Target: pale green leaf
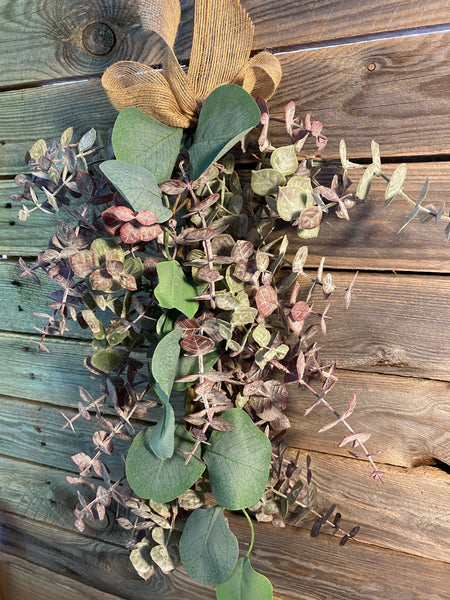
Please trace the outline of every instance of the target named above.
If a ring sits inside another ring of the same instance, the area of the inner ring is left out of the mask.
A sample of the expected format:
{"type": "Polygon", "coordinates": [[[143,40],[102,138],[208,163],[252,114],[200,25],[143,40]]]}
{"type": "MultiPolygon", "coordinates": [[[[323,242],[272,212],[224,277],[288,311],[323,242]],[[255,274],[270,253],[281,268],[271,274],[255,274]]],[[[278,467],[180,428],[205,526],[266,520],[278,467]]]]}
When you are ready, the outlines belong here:
{"type": "Polygon", "coordinates": [[[252,336],[255,341],[259,346],[264,347],[268,345],[271,339],[271,335],[269,331],[263,325],[258,325],[252,332],[252,336]]]}
{"type": "Polygon", "coordinates": [[[232,408],[220,416],[235,426],[233,430],[224,432],[214,431],[210,438],[210,445],[205,447],[203,457],[208,467],[213,495],[220,504],[230,510],[237,510],[254,505],[263,495],[268,480],[271,455],[271,442],[258,428],[246,412],[238,408],[232,408]]]}
{"type": "Polygon", "coordinates": [[[223,513],[223,509],[219,505],[208,509],[196,509],[189,517],[184,528],[180,541],[180,556],[184,567],[189,577],[204,585],[217,585],[229,577],[235,567],[238,558],[239,550],[237,538],[229,529],[223,513]]]}
{"type": "Polygon", "coordinates": [[[216,587],[216,596],[217,600],[248,600],[252,599],[259,600],[273,600],[273,589],[269,580],[252,568],[249,557],[245,556],[238,561],[234,570],[230,577],[216,587]]]}
{"type": "Polygon", "coordinates": [[[156,572],[150,554],[150,550],[151,546],[149,541],[145,538],[143,540],[137,543],[135,548],[131,551],[129,559],[134,568],[140,577],[147,581],[156,572]]]}
{"type": "Polygon", "coordinates": [[[78,143],[78,153],[82,153],[88,150],[92,147],[95,142],[96,138],[96,129],[92,128],[83,135],[78,143]]]}
{"type": "Polygon", "coordinates": [[[377,169],[376,165],[372,164],[365,169],[357,187],[356,196],[361,200],[365,200],[369,192],[371,184],[373,177],[376,173],[376,169],[377,169]]]}
{"type": "Polygon", "coordinates": [[[251,180],[251,187],[254,193],[261,196],[272,195],[277,195],[279,187],[285,185],[285,177],[277,170],[268,168],[255,171],[252,171],[251,180]]]}
{"type": "Polygon", "coordinates": [[[253,98],[242,87],[232,84],[226,84],[218,87],[210,93],[203,103],[193,143],[189,151],[190,161],[190,180],[197,180],[206,169],[225,154],[254,127],[260,122],[261,112],[253,98]]]}
{"type": "MultiPolygon", "coordinates": [[[[194,457],[185,465],[186,455],[182,452],[190,452],[194,446],[195,438],[187,432],[182,422],[175,430],[175,451],[172,457],[167,459],[160,459],[152,451],[146,443],[146,437],[143,432],[138,433],[134,439],[128,452],[126,460],[126,476],[131,489],[140,497],[146,499],[150,498],[159,503],[170,502],[182,494],[194,484],[204,471],[205,465],[194,457]]],[[[196,457],[200,457],[200,452],[197,448],[196,457]]]]}
{"type": "Polygon", "coordinates": [[[130,204],[135,211],[146,210],[150,210],[156,214],[159,222],[166,222],[172,215],[172,211],[164,205],[161,199],[161,192],[154,174],[150,171],[142,167],[118,160],[110,160],[100,164],[99,168],[130,204]]]}
{"type": "Polygon", "coordinates": [[[374,166],[374,171],[376,176],[380,176],[382,167],[381,164],[381,160],[379,144],[373,140],[372,139],[371,146],[372,158],[372,162],[374,166]]]}
{"type": "Polygon", "coordinates": [[[395,196],[401,192],[406,177],[407,171],[407,166],[404,162],[397,167],[392,175],[388,184],[385,191],[385,201],[384,205],[388,206],[395,196]]]}
{"type": "Polygon", "coordinates": [[[159,262],[157,265],[157,270],[159,282],[154,291],[155,296],[161,307],[170,309],[175,308],[190,318],[194,317],[198,309],[199,303],[192,298],[197,297],[197,289],[194,284],[190,283],[186,278],[180,264],[174,260],[159,262]]]}
{"type": "Polygon", "coordinates": [[[293,145],[276,148],[271,155],[270,162],[272,168],[278,171],[283,175],[289,175],[293,173],[297,170],[298,165],[298,161],[293,145]]]}
{"type": "Polygon", "coordinates": [[[158,183],[170,178],[179,152],[182,136],[182,129],[166,125],[135,107],[129,107],[119,112],[112,133],[112,143],[115,155],[118,160],[124,161],[147,169],[153,173],[158,183]]]}
{"type": "Polygon", "coordinates": [[[34,159],[38,159],[41,156],[45,155],[46,149],[47,151],[47,146],[45,140],[43,139],[38,139],[33,145],[29,151],[30,157],[34,159]]]}

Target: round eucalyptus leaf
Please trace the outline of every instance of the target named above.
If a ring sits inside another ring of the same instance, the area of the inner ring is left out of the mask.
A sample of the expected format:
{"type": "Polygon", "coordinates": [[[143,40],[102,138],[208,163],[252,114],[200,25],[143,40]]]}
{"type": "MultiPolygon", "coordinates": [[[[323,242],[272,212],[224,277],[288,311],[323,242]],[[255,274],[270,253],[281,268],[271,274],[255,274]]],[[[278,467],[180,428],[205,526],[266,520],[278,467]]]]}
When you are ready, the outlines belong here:
{"type": "MultiPolygon", "coordinates": [[[[163,459],[158,458],[146,443],[146,432],[140,432],[134,439],[128,452],[126,463],[126,476],[131,489],[140,497],[146,499],[150,498],[156,502],[164,503],[172,501],[192,486],[202,474],[205,468],[204,464],[194,457],[185,465],[186,455],[182,453],[191,451],[195,441],[194,437],[187,432],[183,424],[179,424],[175,431],[175,452],[171,458],[163,459]]],[[[199,458],[199,450],[195,454],[199,458]]]]}
{"type": "Polygon", "coordinates": [[[213,494],[219,504],[230,510],[237,510],[253,506],[262,496],[268,481],[272,448],[269,440],[264,434],[253,422],[249,415],[241,409],[233,408],[223,413],[222,418],[234,425],[235,429],[228,431],[214,431],[210,438],[210,445],[204,448],[203,457],[207,465],[213,494]]]}
{"type": "Polygon", "coordinates": [[[247,600],[251,599],[264,600],[273,600],[273,589],[269,580],[265,577],[253,569],[250,563],[249,557],[245,556],[238,561],[234,570],[230,577],[216,587],[216,596],[217,600],[247,600]]]}
{"type": "Polygon", "coordinates": [[[229,529],[224,516],[222,507],[216,506],[208,509],[196,509],[190,516],[187,521],[181,537],[179,547],[181,560],[188,575],[193,579],[204,585],[217,585],[229,577],[235,567],[239,552],[238,542],[236,537],[229,529]]]}
{"type": "Polygon", "coordinates": [[[270,163],[273,168],[278,171],[284,175],[289,175],[293,173],[297,170],[298,164],[298,160],[293,145],[285,146],[275,149],[271,155],[270,159],[270,163]]]}

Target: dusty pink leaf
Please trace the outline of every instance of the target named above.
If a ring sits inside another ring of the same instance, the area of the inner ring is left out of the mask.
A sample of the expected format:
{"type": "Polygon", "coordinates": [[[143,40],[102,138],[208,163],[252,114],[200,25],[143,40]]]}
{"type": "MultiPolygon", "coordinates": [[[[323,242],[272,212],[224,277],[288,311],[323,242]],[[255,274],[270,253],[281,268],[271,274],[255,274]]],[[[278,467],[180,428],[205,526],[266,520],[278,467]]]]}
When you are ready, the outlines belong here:
{"type": "Polygon", "coordinates": [[[109,506],[111,500],[110,495],[106,489],[102,486],[99,486],[97,489],[96,498],[101,505],[106,506],[104,507],[109,506]]]}
{"type": "Polygon", "coordinates": [[[299,381],[300,380],[304,379],[303,378],[306,363],[305,358],[303,352],[300,352],[296,362],[296,367],[299,381]]]}
{"type": "Polygon", "coordinates": [[[172,196],[178,195],[187,189],[187,185],[183,182],[175,179],[171,179],[163,182],[159,184],[160,189],[166,194],[172,196]]]}
{"type": "Polygon", "coordinates": [[[156,224],[148,226],[144,225],[139,228],[141,239],[144,242],[148,242],[153,240],[157,238],[163,231],[159,224],[156,224]]]}
{"type": "Polygon", "coordinates": [[[371,437],[371,433],[359,432],[357,433],[351,434],[345,437],[339,442],[338,447],[342,447],[349,443],[353,443],[354,442],[359,444],[363,444],[364,443],[371,437]]]}
{"type": "Polygon", "coordinates": [[[310,315],[311,310],[310,306],[306,302],[302,301],[297,301],[291,309],[290,316],[293,321],[303,321],[310,315]]]}
{"type": "Polygon", "coordinates": [[[105,268],[109,275],[113,276],[118,275],[123,271],[123,262],[119,260],[115,259],[110,259],[105,261],[105,268]]]}
{"type": "Polygon", "coordinates": [[[146,226],[150,226],[155,224],[158,222],[158,218],[154,212],[150,210],[145,209],[138,212],[135,217],[135,220],[139,223],[146,226]]]}
{"type": "Polygon", "coordinates": [[[278,305],[278,296],[276,290],[271,286],[266,285],[260,287],[257,292],[255,298],[256,303],[258,311],[263,317],[268,317],[277,309],[278,305]]]}
{"type": "Polygon", "coordinates": [[[182,339],[181,344],[182,348],[187,352],[192,355],[201,356],[209,353],[213,351],[215,347],[215,344],[213,340],[207,337],[201,335],[193,334],[182,339]]]}
{"type": "Polygon", "coordinates": [[[136,291],[137,289],[137,285],[135,277],[130,274],[126,273],[121,273],[120,276],[120,280],[122,287],[130,291],[136,291]]]}
{"type": "Polygon", "coordinates": [[[96,431],[93,436],[93,441],[96,448],[101,450],[107,454],[111,456],[113,449],[113,443],[111,437],[109,433],[105,431],[96,431]]]}
{"type": "Polygon", "coordinates": [[[125,244],[134,244],[142,241],[141,235],[140,228],[136,226],[130,222],[126,222],[120,229],[120,236],[122,240],[125,244]]]}
{"type": "Polygon", "coordinates": [[[71,456],[72,461],[77,465],[80,470],[84,470],[90,466],[91,464],[91,459],[89,456],[82,452],[81,452],[71,456]]]}
{"type": "Polygon", "coordinates": [[[298,223],[299,228],[308,230],[316,228],[321,223],[322,217],[322,211],[319,206],[312,206],[301,211],[299,218],[298,223]]]}
{"type": "Polygon", "coordinates": [[[341,416],[341,420],[342,420],[346,419],[352,415],[355,409],[357,402],[356,394],[354,393],[351,398],[347,409],[341,416]]]}
{"type": "Polygon", "coordinates": [[[239,262],[248,260],[253,253],[254,249],[253,245],[250,241],[244,240],[238,240],[232,249],[231,256],[235,262],[239,262]]]}
{"type": "Polygon", "coordinates": [[[209,423],[211,428],[215,430],[222,431],[227,431],[231,430],[235,428],[236,427],[224,419],[222,419],[218,417],[212,419],[209,423]]]}

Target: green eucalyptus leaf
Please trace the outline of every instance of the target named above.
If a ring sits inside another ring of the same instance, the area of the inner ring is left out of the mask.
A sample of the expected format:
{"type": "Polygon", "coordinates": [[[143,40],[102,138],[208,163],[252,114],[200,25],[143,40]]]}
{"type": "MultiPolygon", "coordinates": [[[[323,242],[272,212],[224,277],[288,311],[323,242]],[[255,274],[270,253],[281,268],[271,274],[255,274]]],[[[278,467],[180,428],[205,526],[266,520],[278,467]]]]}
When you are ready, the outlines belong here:
{"type": "MultiPolygon", "coordinates": [[[[191,452],[196,439],[186,431],[184,424],[180,423],[175,430],[175,452],[171,458],[161,459],[154,454],[146,441],[151,433],[141,432],[135,436],[128,452],[126,460],[126,476],[131,489],[140,497],[146,499],[150,498],[156,502],[163,503],[172,501],[192,486],[202,474],[205,468],[205,464],[193,457],[188,464],[185,464],[186,456],[181,452],[191,452]]],[[[199,459],[200,453],[198,448],[195,454],[199,459]]]]}
{"type": "Polygon", "coordinates": [[[298,228],[297,231],[298,236],[303,239],[311,239],[317,237],[319,233],[320,227],[320,225],[312,229],[306,229],[298,228]]]}
{"type": "Polygon", "coordinates": [[[260,122],[261,112],[253,98],[242,87],[232,84],[226,84],[218,87],[209,94],[202,106],[193,143],[189,151],[190,161],[190,176],[191,180],[197,180],[206,169],[225,154],[254,127],[260,122]]]}
{"type": "Polygon", "coordinates": [[[251,599],[264,600],[273,600],[273,589],[269,580],[264,576],[254,570],[251,566],[249,556],[239,559],[233,572],[229,578],[216,587],[216,596],[217,600],[247,600],[251,599]]]}
{"type": "Polygon", "coordinates": [[[211,434],[209,446],[205,447],[203,457],[207,465],[213,494],[219,504],[230,510],[237,510],[252,506],[260,499],[263,494],[268,481],[271,456],[271,443],[253,422],[249,415],[241,409],[233,407],[220,416],[235,426],[233,430],[224,432],[215,431],[211,434]]]}
{"type": "Polygon", "coordinates": [[[125,260],[125,253],[118,240],[114,238],[97,238],[92,243],[90,249],[95,254],[96,264],[103,263],[108,255],[109,260],[113,259],[122,262],[125,260]]]}
{"type": "Polygon", "coordinates": [[[105,338],[105,328],[103,324],[99,321],[92,310],[87,309],[81,311],[81,315],[84,320],[93,333],[95,339],[100,340],[105,338]]]}
{"type": "Polygon", "coordinates": [[[380,151],[379,144],[373,140],[372,140],[371,144],[372,160],[373,166],[374,164],[375,175],[380,176],[381,174],[381,168],[382,170],[380,151]]]}
{"type": "Polygon", "coordinates": [[[151,449],[159,458],[164,459],[171,458],[174,451],[174,441],[175,419],[174,412],[169,400],[177,371],[180,352],[181,348],[180,343],[182,332],[181,328],[174,329],[160,340],[153,353],[151,369],[156,391],[163,404],[163,413],[156,425],[153,429],[148,442],[151,449]]]}
{"type": "Polygon", "coordinates": [[[134,568],[141,578],[147,581],[155,572],[155,568],[152,559],[150,555],[151,547],[150,541],[145,538],[143,540],[137,543],[135,547],[131,552],[129,558],[134,568]]]}
{"type": "Polygon", "coordinates": [[[151,369],[153,377],[157,384],[160,397],[163,402],[167,402],[170,396],[174,381],[177,373],[179,356],[181,348],[180,343],[182,332],[182,328],[176,328],[163,337],[159,342],[154,351],[152,359],[151,369]]]}
{"type": "Polygon", "coordinates": [[[279,187],[284,185],[286,180],[283,174],[276,170],[267,168],[268,169],[261,169],[256,171],[252,171],[251,180],[251,188],[255,194],[262,196],[271,195],[277,195],[279,187]]]}
{"type": "Polygon", "coordinates": [[[298,164],[298,160],[293,145],[285,146],[275,149],[271,155],[270,162],[272,168],[278,171],[283,175],[289,175],[293,173],[297,170],[298,164]]]}
{"type": "Polygon", "coordinates": [[[159,282],[154,291],[155,296],[161,307],[170,309],[175,308],[177,309],[189,318],[193,318],[198,309],[199,303],[192,298],[198,296],[198,291],[195,285],[188,282],[180,265],[176,260],[171,260],[157,263],[157,270],[159,282]]]}
{"type": "Polygon", "coordinates": [[[99,168],[130,204],[135,211],[146,210],[152,210],[156,215],[159,222],[164,222],[172,217],[172,211],[164,205],[161,199],[161,192],[155,175],[149,170],[139,166],[118,160],[110,160],[100,164],[99,168]]]}
{"type": "Polygon", "coordinates": [[[159,459],[170,459],[174,453],[174,443],[175,421],[174,411],[172,405],[168,402],[163,404],[163,413],[162,415],[152,430],[151,436],[148,436],[150,448],[159,459]]]}
{"type": "Polygon", "coordinates": [[[104,373],[109,373],[116,369],[121,363],[123,358],[123,354],[119,351],[114,348],[107,348],[101,350],[97,352],[91,357],[90,361],[92,366],[96,369],[104,373]]]}
{"type": "Polygon", "coordinates": [[[201,508],[194,510],[187,521],[182,534],[179,547],[181,560],[188,575],[196,581],[204,585],[217,585],[227,579],[234,570],[238,558],[239,550],[237,538],[229,529],[224,516],[222,507],[216,506],[208,509],[201,508]]]}
{"type": "Polygon", "coordinates": [[[114,125],[112,135],[112,143],[115,156],[119,160],[145,168],[153,173],[158,183],[170,179],[179,151],[183,132],[181,128],[170,127],[135,107],[130,107],[120,111],[114,125]]]}
{"type": "Polygon", "coordinates": [[[238,308],[238,309],[234,311],[230,321],[232,326],[241,326],[253,323],[256,318],[258,314],[258,309],[251,307],[247,307],[238,308]]]}

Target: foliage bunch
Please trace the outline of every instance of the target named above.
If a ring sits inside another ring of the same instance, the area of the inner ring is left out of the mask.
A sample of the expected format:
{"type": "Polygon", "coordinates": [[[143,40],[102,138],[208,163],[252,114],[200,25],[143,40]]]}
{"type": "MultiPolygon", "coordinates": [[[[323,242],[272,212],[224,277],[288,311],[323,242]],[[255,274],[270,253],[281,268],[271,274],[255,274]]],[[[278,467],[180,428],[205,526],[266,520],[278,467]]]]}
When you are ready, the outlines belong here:
{"type": "MultiPolygon", "coordinates": [[[[338,444],[359,447],[372,466],[374,479],[382,476],[365,444],[371,434],[354,430],[348,421],[357,405],[353,395],[346,411],[340,415],[327,400],[336,383],[336,364],[321,364],[317,336],[327,334],[329,304],[320,312],[313,307],[317,293],[328,298],[338,289],[322,261],[314,278],[305,273],[308,246],[300,246],[290,262],[287,235],[276,236],[278,222],[291,223],[302,240],[317,236],[323,216],[334,209],[338,218],[349,219],[349,209],[366,198],[372,177],[382,175],[378,146],[372,143],[373,163],[368,168],[347,161],[345,143],[341,143],[342,170],[328,181],[320,180],[320,160],[302,151],[307,138],[314,137],[318,152],[327,144],[320,123],[295,117],[295,104],[288,103],[284,120],[290,144],[274,149],[269,138],[269,112],[264,101],[255,102],[243,89],[229,83],[214,90],[203,103],[196,132],[167,126],[133,107],[120,112],[108,143],[97,147],[93,129],[75,143],[70,129],[48,147],[41,139],[30,149],[31,176],[19,175],[16,182],[24,191],[13,198],[32,200],[34,209],[23,206],[20,217],[25,220],[33,210],[68,211],[75,224],[58,221],[54,236],[33,267],[21,266],[35,280],[40,269],[58,285],[48,305],[53,310],[42,330],[41,348],[45,350],[45,336],[65,334],[71,318],[93,334],[92,354],[84,363],[103,388],[97,399],[81,387],[78,414],[65,423],[73,429],[76,419],[97,418],[93,457],[81,452],[72,457],[80,472],[68,481],[81,486],[75,525],[82,532],[86,520],[102,519],[113,501],[123,508],[117,522],[130,533],[130,558],[138,573],[147,580],[158,566],[164,573],[176,568],[180,557],[188,574],[201,584],[216,585],[218,599],[273,597],[270,581],[253,570],[250,560],[254,528],[248,510],[260,521],[270,521],[276,526],[299,522],[308,512],[316,515],[311,534],[315,537],[325,523],[342,536],[341,545],[356,535],[358,527],[344,533],[334,505],[324,513],[316,513],[309,457],[304,474],[295,459],[287,458],[285,434],[290,425],[286,412],[290,386],[303,386],[314,399],[304,415],[323,403],[333,414],[333,421],[319,429],[322,433],[341,423],[349,432],[338,444]],[[227,525],[223,509],[244,511],[253,533],[247,556],[238,560],[238,541],[227,525]],[[228,153],[240,139],[246,145],[254,143],[248,133],[259,127],[255,168],[249,178],[235,170],[235,155],[228,153]],[[108,458],[120,452],[122,440],[129,445],[123,473],[108,465],[108,458]],[[349,192],[348,168],[364,168],[356,193],[349,192]],[[80,199],[78,208],[72,211],[67,205],[70,195],[80,199]]],[[[405,169],[400,166],[386,187],[387,203],[402,192],[405,169]]],[[[422,207],[426,186],[407,221],[418,215],[440,218],[444,212],[422,207]]],[[[348,307],[356,275],[342,291],[348,307]]]]}

